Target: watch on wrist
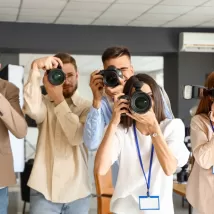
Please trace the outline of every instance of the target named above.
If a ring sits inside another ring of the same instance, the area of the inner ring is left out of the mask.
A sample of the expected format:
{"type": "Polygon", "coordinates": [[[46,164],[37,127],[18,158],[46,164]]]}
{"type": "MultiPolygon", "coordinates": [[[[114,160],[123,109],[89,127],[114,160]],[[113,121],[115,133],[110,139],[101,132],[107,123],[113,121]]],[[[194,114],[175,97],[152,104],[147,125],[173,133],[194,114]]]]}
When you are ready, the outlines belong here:
{"type": "Polygon", "coordinates": [[[156,133],[152,133],[154,134],[149,135],[154,138],[158,136],[158,134],[156,133]]]}

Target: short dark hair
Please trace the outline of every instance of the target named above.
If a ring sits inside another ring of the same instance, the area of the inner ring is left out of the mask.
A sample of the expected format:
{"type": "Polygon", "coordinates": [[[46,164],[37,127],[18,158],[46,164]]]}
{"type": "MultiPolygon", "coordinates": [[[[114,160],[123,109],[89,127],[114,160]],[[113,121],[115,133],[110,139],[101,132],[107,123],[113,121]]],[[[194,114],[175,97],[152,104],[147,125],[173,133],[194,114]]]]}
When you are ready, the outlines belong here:
{"type": "Polygon", "coordinates": [[[110,47],[106,49],[102,55],[102,61],[103,63],[108,60],[114,58],[120,57],[122,56],[126,56],[131,59],[131,55],[128,49],[129,48],[117,46],[113,46],[115,47],[110,47]]]}
{"type": "MultiPolygon", "coordinates": [[[[126,95],[131,96],[135,84],[140,81],[149,85],[152,91],[152,95],[154,102],[154,112],[156,116],[158,123],[159,123],[165,119],[166,117],[164,111],[163,99],[161,94],[160,87],[152,77],[146,74],[138,73],[140,74],[135,75],[130,78],[129,78],[124,87],[123,93],[126,95]]],[[[124,126],[122,127],[127,128],[131,127],[133,123],[133,119],[127,116],[123,116],[125,117],[121,117],[121,121],[120,123],[124,126]]]]}
{"type": "Polygon", "coordinates": [[[76,61],[70,54],[66,53],[58,52],[60,53],[58,53],[54,56],[58,58],[63,62],[61,63],[66,64],[71,63],[74,67],[77,72],[77,66],[76,61]]]}

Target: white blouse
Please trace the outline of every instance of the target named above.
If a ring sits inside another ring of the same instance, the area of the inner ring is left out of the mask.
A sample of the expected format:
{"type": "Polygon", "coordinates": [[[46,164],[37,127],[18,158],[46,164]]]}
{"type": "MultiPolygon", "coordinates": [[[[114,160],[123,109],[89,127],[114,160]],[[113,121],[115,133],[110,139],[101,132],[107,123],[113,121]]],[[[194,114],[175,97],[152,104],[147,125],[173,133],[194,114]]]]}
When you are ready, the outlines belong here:
{"type": "MultiPolygon", "coordinates": [[[[119,170],[117,182],[111,202],[111,212],[118,214],[170,214],[174,214],[173,199],[172,200],[173,180],[173,176],[167,176],[163,170],[154,151],[151,175],[150,194],[152,196],[159,196],[160,204],[160,210],[150,211],[149,210],[143,211],[139,209],[139,196],[146,196],[147,190],[147,185],[140,165],[133,129],[131,126],[128,130],[119,125],[113,139],[112,164],[119,159],[119,170]]],[[[183,122],[179,119],[165,119],[160,125],[163,134],[168,145],[178,162],[178,167],[182,167],[187,163],[189,156],[189,152],[184,143],[185,129],[183,122]]],[[[148,181],[148,175],[152,144],[152,140],[150,136],[142,135],[136,128],[143,165],[146,175],[148,181]]]]}

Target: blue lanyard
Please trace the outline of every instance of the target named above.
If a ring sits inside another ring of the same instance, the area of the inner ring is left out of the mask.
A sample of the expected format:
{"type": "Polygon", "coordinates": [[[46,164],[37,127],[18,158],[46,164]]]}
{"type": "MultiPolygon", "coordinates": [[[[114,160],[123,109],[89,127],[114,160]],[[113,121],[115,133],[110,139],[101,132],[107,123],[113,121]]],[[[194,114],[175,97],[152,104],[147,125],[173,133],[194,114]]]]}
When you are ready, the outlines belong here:
{"type": "Polygon", "coordinates": [[[147,180],[143,165],[141,155],[139,146],[138,139],[136,131],[136,127],[135,123],[133,123],[133,127],[135,138],[136,145],[138,154],[139,160],[141,167],[141,168],[143,172],[144,176],[147,186],[147,196],[149,197],[150,195],[149,190],[150,190],[151,174],[152,164],[153,160],[154,148],[153,143],[152,146],[150,160],[149,172],[148,176],[148,180],[147,180]]]}
{"type": "Polygon", "coordinates": [[[214,129],[211,119],[210,122],[213,132],[214,132],[214,129]]]}

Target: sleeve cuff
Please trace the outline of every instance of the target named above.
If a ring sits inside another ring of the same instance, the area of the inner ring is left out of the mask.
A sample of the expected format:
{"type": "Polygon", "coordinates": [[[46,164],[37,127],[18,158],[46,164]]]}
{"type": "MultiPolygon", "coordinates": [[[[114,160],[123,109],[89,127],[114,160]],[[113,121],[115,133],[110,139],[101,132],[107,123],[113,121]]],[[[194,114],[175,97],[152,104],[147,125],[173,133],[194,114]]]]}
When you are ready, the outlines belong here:
{"type": "Polygon", "coordinates": [[[5,113],[6,108],[7,110],[9,106],[10,105],[7,99],[0,93],[0,104],[1,102],[0,109],[0,118],[2,118],[7,115],[5,113]]]}
{"type": "Polygon", "coordinates": [[[91,105],[90,112],[92,115],[94,115],[92,114],[99,115],[101,112],[101,108],[97,109],[92,106],[91,105]]]}
{"type": "Polygon", "coordinates": [[[39,70],[37,69],[31,69],[30,71],[30,75],[29,75],[27,83],[24,85],[27,85],[29,83],[35,84],[40,86],[41,74],[39,70]]]}

